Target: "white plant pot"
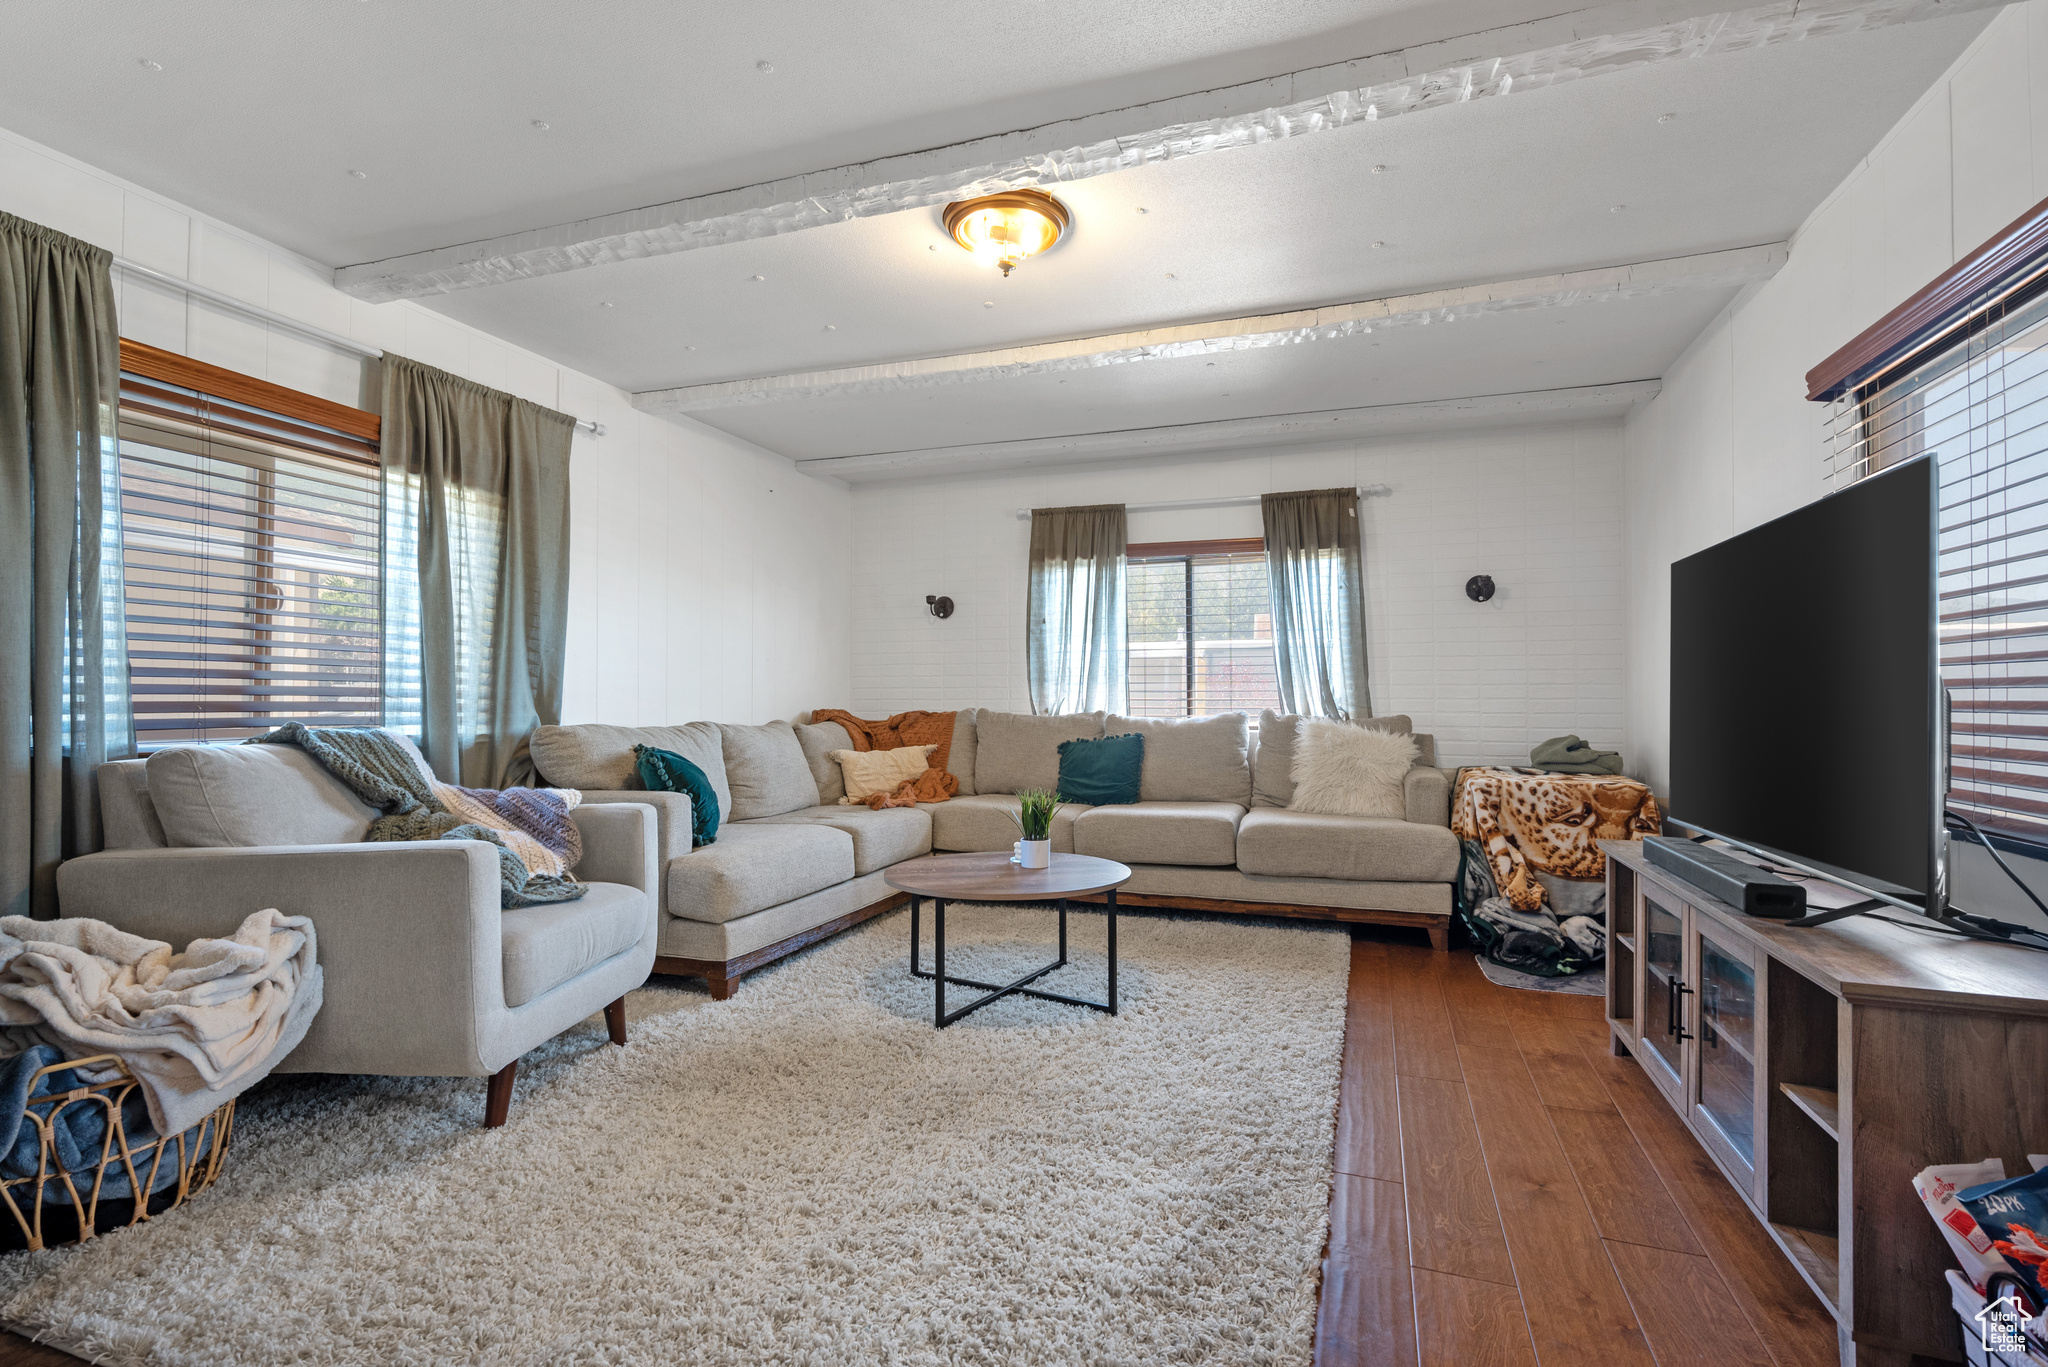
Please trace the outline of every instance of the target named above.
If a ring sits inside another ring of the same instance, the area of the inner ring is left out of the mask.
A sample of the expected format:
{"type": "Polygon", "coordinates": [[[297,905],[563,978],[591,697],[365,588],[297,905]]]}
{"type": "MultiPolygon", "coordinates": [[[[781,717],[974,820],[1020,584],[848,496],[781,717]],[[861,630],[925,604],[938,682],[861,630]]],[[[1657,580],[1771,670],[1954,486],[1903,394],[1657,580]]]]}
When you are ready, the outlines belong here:
{"type": "Polygon", "coordinates": [[[1040,840],[1036,841],[1024,840],[1016,843],[1016,859],[1021,867],[1031,869],[1042,869],[1049,868],[1051,859],[1051,840],[1040,840]]]}

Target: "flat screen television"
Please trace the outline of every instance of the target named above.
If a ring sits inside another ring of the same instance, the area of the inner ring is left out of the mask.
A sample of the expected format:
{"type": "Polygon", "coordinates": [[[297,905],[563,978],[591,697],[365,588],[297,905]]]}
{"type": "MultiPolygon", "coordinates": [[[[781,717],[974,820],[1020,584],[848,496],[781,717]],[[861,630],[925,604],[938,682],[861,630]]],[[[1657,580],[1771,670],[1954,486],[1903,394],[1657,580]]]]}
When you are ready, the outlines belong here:
{"type": "Polygon", "coordinates": [[[1863,479],[1834,494],[1672,564],[1669,816],[1684,826],[1844,882],[1890,902],[1939,916],[1947,911],[1947,841],[1941,813],[1947,750],[1935,635],[1936,469],[1925,457],[1863,479]]]}

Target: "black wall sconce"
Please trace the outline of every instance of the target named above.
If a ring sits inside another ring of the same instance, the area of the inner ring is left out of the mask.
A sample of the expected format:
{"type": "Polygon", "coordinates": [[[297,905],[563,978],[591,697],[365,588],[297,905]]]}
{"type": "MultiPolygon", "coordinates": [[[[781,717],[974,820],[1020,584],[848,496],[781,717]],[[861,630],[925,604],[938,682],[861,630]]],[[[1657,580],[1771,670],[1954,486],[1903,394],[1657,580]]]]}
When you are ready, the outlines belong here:
{"type": "Polygon", "coordinates": [[[944,596],[927,595],[925,600],[931,615],[942,620],[950,617],[956,608],[954,602],[950,597],[944,596]]]}
{"type": "Polygon", "coordinates": [[[1494,581],[1490,575],[1476,575],[1467,580],[1465,587],[1466,596],[1473,601],[1483,603],[1488,601],[1494,596],[1496,589],[1494,581]]]}

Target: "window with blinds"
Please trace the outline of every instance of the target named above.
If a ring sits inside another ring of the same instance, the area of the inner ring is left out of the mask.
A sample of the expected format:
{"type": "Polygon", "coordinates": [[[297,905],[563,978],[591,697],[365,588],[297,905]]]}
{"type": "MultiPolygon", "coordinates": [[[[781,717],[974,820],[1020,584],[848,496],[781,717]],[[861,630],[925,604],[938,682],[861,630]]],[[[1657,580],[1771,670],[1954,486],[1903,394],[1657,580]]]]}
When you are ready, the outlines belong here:
{"type": "Polygon", "coordinates": [[[1280,708],[1264,545],[1259,537],[1224,541],[1140,544],[1127,547],[1128,708],[1133,717],[1173,717],[1280,708]]]}
{"type": "Polygon", "coordinates": [[[380,485],[375,444],[364,437],[123,370],[118,438],[128,659],[138,741],[145,751],[173,742],[236,741],[290,720],[333,726],[375,726],[381,721],[380,485]]]}
{"type": "Polygon", "coordinates": [[[1974,314],[1937,353],[1847,393],[1834,407],[1830,475],[1836,483],[1852,481],[1922,454],[1939,463],[1937,617],[1941,680],[1950,704],[1950,805],[1989,832],[2034,845],[2048,845],[2048,295],[2038,283],[1974,314]]]}

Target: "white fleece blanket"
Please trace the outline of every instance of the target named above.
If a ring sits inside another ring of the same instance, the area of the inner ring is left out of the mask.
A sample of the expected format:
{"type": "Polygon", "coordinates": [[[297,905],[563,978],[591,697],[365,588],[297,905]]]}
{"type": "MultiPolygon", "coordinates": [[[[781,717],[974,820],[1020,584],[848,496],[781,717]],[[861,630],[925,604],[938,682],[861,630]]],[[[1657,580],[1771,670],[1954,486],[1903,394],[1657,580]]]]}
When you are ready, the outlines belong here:
{"type": "Polygon", "coordinates": [[[37,1043],[53,1044],[69,1057],[116,1053],[140,1082],[159,1135],[178,1134],[261,1078],[302,1039],[321,1002],[322,983],[312,922],[268,909],[250,914],[231,938],[193,940],[184,952],[91,919],[35,920],[19,916],[0,918],[0,1055],[14,1055],[37,1043]]]}

